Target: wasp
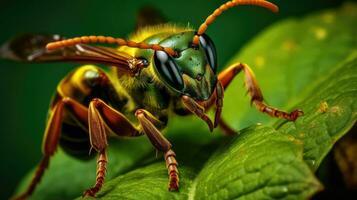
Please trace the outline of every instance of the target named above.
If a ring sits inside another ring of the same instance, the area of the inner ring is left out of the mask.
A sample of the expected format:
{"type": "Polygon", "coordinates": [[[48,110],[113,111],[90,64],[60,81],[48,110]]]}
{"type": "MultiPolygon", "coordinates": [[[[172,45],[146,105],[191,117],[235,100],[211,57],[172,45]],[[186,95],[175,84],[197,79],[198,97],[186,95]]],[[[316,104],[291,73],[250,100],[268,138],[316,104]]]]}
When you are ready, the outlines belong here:
{"type": "Polygon", "coordinates": [[[223,4],[207,17],[197,30],[189,27],[184,27],[171,24],[156,24],[155,20],[147,19],[150,25],[139,27],[137,31],[127,39],[102,36],[85,36],[66,39],[58,35],[32,34],[23,35],[11,40],[4,45],[1,52],[1,57],[13,60],[31,62],[51,62],[70,61],[91,64],[82,66],[69,73],[59,84],[50,104],[49,114],[43,140],[42,152],[43,156],[37,167],[35,174],[29,186],[17,199],[25,199],[33,193],[49,165],[50,160],[60,145],[67,154],[80,159],[90,159],[88,152],[93,149],[97,152],[97,167],[95,184],[83,193],[84,196],[95,196],[103,186],[108,160],[107,156],[108,138],[113,136],[128,137],[146,136],[158,151],[163,152],[168,172],[168,190],[173,191],[179,190],[179,178],[178,163],[172,145],[165,137],[162,132],[168,122],[169,117],[175,114],[180,115],[194,114],[208,125],[210,131],[219,126],[228,134],[236,133],[220,118],[223,106],[224,91],[237,74],[241,72],[245,75],[245,84],[253,105],[260,111],[274,117],[295,121],[303,112],[297,109],[289,113],[274,108],[264,103],[263,96],[253,72],[247,64],[241,63],[235,63],[217,74],[217,54],[214,43],[205,32],[210,24],[225,11],[233,7],[241,5],[252,5],[262,7],[277,13],[279,7],[265,0],[233,0],[223,4]],[[213,106],[215,110],[214,119],[210,118],[205,112],[213,106]],[[116,48],[89,45],[98,43],[116,45],[116,48]],[[109,73],[93,64],[103,64],[110,67],[109,73]]]}

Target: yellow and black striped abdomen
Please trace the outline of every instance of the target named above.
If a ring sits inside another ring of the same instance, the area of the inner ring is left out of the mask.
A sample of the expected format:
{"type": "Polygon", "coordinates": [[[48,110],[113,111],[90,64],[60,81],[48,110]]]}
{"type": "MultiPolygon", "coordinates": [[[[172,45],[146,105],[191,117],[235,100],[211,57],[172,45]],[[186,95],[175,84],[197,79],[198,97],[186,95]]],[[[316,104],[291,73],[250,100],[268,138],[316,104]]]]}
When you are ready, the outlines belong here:
{"type": "MultiPolygon", "coordinates": [[[[116,109],[122,111],[128,100],[125,96],[116,91],[105,72],[97,67],[90,65],[85,65],[73,71],[61,81],[57,88],[56,94],[52,100],[50,108],[50,113],[52,110],[54,105],[62,98],[70,98],[88,108],[90,101],[95,98],[99,98],[116,109]]],[[[59,144],[66,153],[80,159],[88,159],[92,157],[89,153],[91,146],[88,131],[88,124],[81,124],[71,112],[69,109],[65,108],[64,117],[61,126],[61,131],[59,144]]]]}

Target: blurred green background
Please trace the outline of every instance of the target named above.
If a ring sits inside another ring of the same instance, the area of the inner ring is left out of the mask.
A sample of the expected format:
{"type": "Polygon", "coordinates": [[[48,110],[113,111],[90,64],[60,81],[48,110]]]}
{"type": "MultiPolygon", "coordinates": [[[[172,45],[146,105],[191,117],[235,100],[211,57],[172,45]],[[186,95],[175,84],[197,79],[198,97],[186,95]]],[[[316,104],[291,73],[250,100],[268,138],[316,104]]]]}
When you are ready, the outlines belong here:
{"type": "MultiPolygon", "coordinates": [[[[38,0],[30,1],[0,0],[0,44],[4,43],[7,39],[20,33],[34,32],[55,33],[68,37],[93,34],[94,35],[110,35],[116,37],[125,37],[134,30],[137,12],[141,8],[146,5],[152,5],[158,9],[172,22],[184,25],[189,24],[194,27],[198,27],[203,20],[225,0],[182,0],[178,1],[152,0],[133,1],[127,0],[120,0],[102,1],[96,0],[58,1],[38,0]]],[[[48,104],[57,84],[77,64],[26,64],[0,60],[0,84],[1,94],[0,103],[1,107],[0,124],[0,148],[2,155],[0,170],[0,199],[8,199],[21,177],[40,160],[42,135],[44,130],[48,104]]],[[[221,67],[248,41],[270,24],[288,17],[298,17],[315,10],[339,6],[345,1],[339,0],[317,0],[313,1],[305,0],[274,0],[273,2],[280,6],[280,14],[273,14],[260,8],[246,7],[233,9],[227,12],[210,27],[207,32],[215,42],[219,56],[218,61],[221,67]]]]}

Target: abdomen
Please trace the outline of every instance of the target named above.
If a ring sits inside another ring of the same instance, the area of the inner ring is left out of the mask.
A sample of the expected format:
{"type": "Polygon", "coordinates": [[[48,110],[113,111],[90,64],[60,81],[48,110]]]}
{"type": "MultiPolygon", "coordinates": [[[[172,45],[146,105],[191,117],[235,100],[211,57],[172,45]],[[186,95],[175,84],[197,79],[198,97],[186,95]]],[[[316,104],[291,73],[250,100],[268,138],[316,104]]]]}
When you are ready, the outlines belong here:
{"type": "MultiPolygon", "coordinates": [[[[91,65],[87,65],[79,68],[72,72],[63,79],[58,86],[55,94],[51,102],[50,109],[50,113],[57,101],[64,97],[68,97],[88,108],[90,101],[95,98],[99,98],[119,111],[123,110],[128,100],[128,99],[116,91],[109,80],[104,86],[103,83],[103,76],[108,77],[101,69],[91,65]]],[[[68,154],[77,158],[86,160],[91,158],[96,154],[88,155],[91,149],[90,140],[88,132],[88,126],[80,123],[71,113],[70,111],[65,108],[64,114],[61,126],[61,133],[59,141],[60,147],[68,154]]]]}

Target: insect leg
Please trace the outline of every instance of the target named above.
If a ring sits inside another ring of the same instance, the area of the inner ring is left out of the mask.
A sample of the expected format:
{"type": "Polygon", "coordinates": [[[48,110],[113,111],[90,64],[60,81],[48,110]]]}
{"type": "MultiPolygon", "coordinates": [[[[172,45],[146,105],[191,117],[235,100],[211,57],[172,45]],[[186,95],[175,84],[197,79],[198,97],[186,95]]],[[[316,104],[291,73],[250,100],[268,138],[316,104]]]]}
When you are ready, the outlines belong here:
{"type": "Polygon", "coordinates": [[[218,75],[218,78],[222,85],[225,90],[228,86],[236,75],[243,70],[245,77],[245,84],[249,93],[251,97],[251,103],[254,103],[255,107],[260,111],[268,114],[273,117],[282,118],[286,119],[290,121],[294,121],[300,116],[304,113],[300,110],[295,110],[290,113],[284,112],[270,106],[264,103],[262,93],[258,85],[257,81],[253,72],[248,65],[241,63],[237,63],[232,65],[218,75]]]}
{"type": "Polygon", "coordinates": [[[61,131],[61,127],[64,113],[65,109],[72,113],[82,122],[86,123],[87,117],[87,109],[83,106],[77,102],[69,98],[63,98],[57,102],[52,111],[47,124],[44,136],[42,149],[43,153],[43,157],[38,166],[37,167],[35,174],[31,182],[26,191],[13,199],[20,200],[25,199],[31,195],[41,180],[42,176],[43,176],[46,169],[49,165],[50,157],[56,152],[58,145],[59,138],[61,131]]]}
{"type": "Polygon", "coordinates": [[[104,149],[100,151],[99,154],[97,161],[96,181],[95,185],[87,190],[83,193],[83,196],[90,196],[94,197],[99,190],[101,189],[103,184],[104,184],[104,180],[106,173],[108,159],[107,158],[107,154],[106,149],[104,149]]]}
{"type": "Polygon", "coordinates": [[[201,118],[202,120],[206,122],[209,127],[209,128],[211,132],[214,128],[214,126],[212,122],[209,117],[205,114],[205,110],[203,106],[200,105],[196,102],[190,97],[185,95],[184,94],[181,98],[183,103],[188,110],[189,110],[197,116],[201,118]]]}
{"type": "Polygon", "coordinates": [[[217,126],[221,120],[222,122],[221,115],[222,110],[223,106],[224,90],[224,89],[221,83],[218,81],[216,86],[215,95],[216,98],[215,99],[216,109],[214,121],[214,127],[218,127],[217,126]]]}
{"type": "MultiPolygon", "coordinates": [[[[93,124],[103,123],[104,122],[114,133],[120,136],[127,136],[129,137],[134,136],[138,136],[142,135],[134,125],[127,119],[125,115],[119,112],[107,104],[102,100],[98,98],[94,98],[90,103],[89,108],[90,112],[89,117],[91,118],[90,120],[92,124],[92,128],[97,128],[95,127],[97,126],[93,124]],[[103,122],[97,122],[94,120],[100,120],[100,118],[103,122]]],[[[104,144],[98,144],[94,143],[95,141],[93,140],[91,144],[96,150],[100,150],[104,147],[100,147],[104,144]]],[[[95,138],[93,137],[99,137],[92,135],[93,139],[95,138]]],[[[93,134],[95,131],[96,130],[92,130],[93,134]]],[[[101,137],[107,137],[103,135],[102,135],[101,137]]]]}
{"type": "Polygon", "coordinates": [[[159,121],[152,115],[147,111],[143,109],[138,109],[135,114],[145,133],[148,137],[151,142],[156,149],[165,153],[165,158],[166,164],[167,170],[168,168],[169,182],[168,189],[171,191],[177,191],[179,187],[179,176],[178,167],[177,169],[178,164],[175,158],[176,156],[174,152],[171,148],[172,146],[170,142],[165,138],[155,126],[159,121]]]}
{"type": "Polygon", "coordinates": [[[105,125],[107,125],[112,131],[118,135],[123,136],[138,136],[140,133],[123,114],[117,111],[98,98],[95,98],[90,102],[88,111],[89,127],[89,132],[91,145],[99,154],[97,162],[97,172],[96,181],[95,185],[84,192],[82,196],[95,196],[97,192],[101,189],[104,183],[104,179],[106,174],[107,162],[108,162],[106,153],[106,149],[108,145],[107,140],[108,133],[105,125]]]}

